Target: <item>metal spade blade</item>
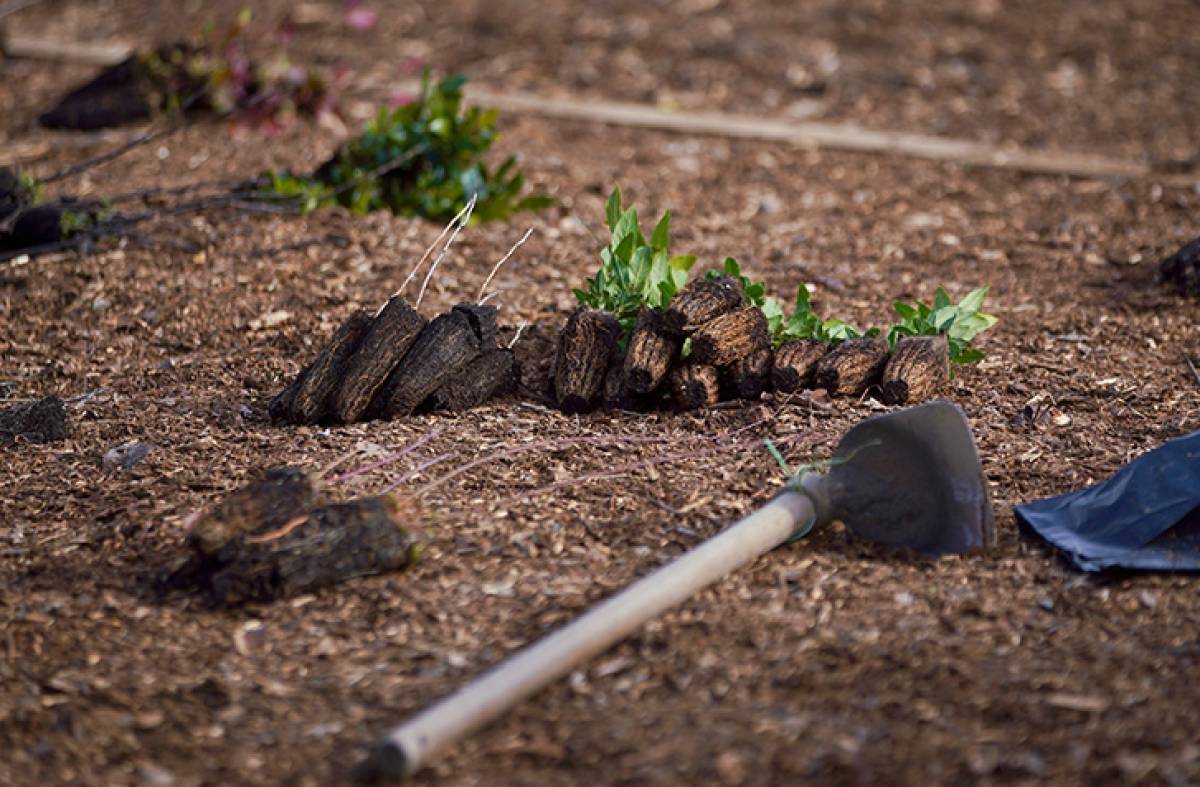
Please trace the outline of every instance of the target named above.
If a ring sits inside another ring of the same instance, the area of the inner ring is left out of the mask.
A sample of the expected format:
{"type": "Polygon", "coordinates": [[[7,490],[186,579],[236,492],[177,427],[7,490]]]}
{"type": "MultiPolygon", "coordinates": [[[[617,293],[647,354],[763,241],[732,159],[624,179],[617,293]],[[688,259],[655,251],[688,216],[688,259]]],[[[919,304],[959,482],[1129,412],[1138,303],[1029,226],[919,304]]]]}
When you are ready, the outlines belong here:
{"type": "Polygon", "coordinates": [[[989,546],[994,540],[992,508],[975,443],[963,412],[954,403],[937,401],[868,419],[851,428],[835,450],[833,467],[822,477],[806,481],[805,490],[819,499],[820,520],[835,519],[844,522],[857,536],[879,543],[908,548],[931,555],[966,552],[974,548],[989,546]]]}

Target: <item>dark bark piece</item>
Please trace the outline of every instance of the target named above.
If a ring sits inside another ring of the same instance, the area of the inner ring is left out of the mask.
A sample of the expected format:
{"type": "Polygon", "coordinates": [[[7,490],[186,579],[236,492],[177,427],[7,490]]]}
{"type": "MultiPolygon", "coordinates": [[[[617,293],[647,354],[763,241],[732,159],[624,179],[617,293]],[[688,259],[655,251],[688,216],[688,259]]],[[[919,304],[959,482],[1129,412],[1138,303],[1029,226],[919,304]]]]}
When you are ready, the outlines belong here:
{"type": "Polygon", "coordinates": [[[496,348],[477,356],[457,375],[436,391],[429,399],[431,409],[462,411],[478,406],[496,397],[515,391],[519,384],[519,371],[514,353],[506,348],[496,348]]]}
{"type": "Polygon", "coordinates": [[[354,354],[348,359],[341,372],[341,379],[331,401],[331,411],[334,418],[343,423],[352,423],[363,417],[375,396],[414,343],[428,322],[400,294],[390,298],[378,315],[374,319],[354,354]]]}
{"type": "Polygon", "coordinates": [[[898,341],[883,371],[881,386],[881,399],[884,404],[901,405],[921,403],[937,395],[949,382],[949,362],[948,341],[946,335],[905,337],[898,341]]]}
{"type": "Polygon", "coordinates": [[[393,495],[349,501],[312,510],[303,522],[243,543],[231,560],[212,575],[208,584],[212,599],[219,604],[231,605],[252,601],[265,602],[310,591],[355,577],[402,569],[420,558],[421,545],[401,524],[415,518],[413,510],[393,495]]]}
{"type": "Polygon", "coordinates": [[[462,303],[453,307],[454,311],[462,313],[469,321],[474,332],[479,339],[481,353],[497,348],[497,333],[496,316],[497,310],[495,306],[466,303],[462,303]]]}
{"type": "Polygon", "coordinates": [[[197,554],[219,560],[244,538],[257,536],[279,529],[298,517],[306,514],[318,504],[319,490],[311,477],[299,468],[283,467],[269,470],[262,478],[231,492],[196,518],[186,537],[186,542],[197,554]]]}
{"type": "Polygon", "coordinates": [[[631,336],[622,367],[625,386],[631,394],[638,395],[647,394],[657,389],[666,377],[679,353],[681,342],[667,330],[662,315],[654,309],[643,307],[631,336]]]}
{"type": "Polygon", "coordinates": [[[719,372],[715,366],[692,363],[685,363],[674,368],[668,378],[672,399],[680,410],[688,410],[711,406],[719,401],[720,395],[719,372]]]}
{"type": "Polygon", "coordinates": [[[832,349],[831,345],[816,339],[787,340],[775,351],[772,374],[772,382],[776,392],[791,393],[809,387],[813,384],[817,364],[824,355],[832,349]]]}
{"type": "Polygon", "coordinates": [[[700,326],[691,336],[691,356],[697,363],[718,366],[723,366],[750,355],[765,346],[769,346],[769,329],[765,314],[756,306],[748,306],[722,314],[700,326]]]}
{"type": "Polygon", "coordinates": [[[720,369],[722,386],[728,393],[729,398],[737,398],[751,400],[758,399],[767,388],[771,377],[773,352],[768,344],[720,369]]]}
{"type": "Polygon", "coordinates": [[[620,325],[613,315],[604,311],[581,307],[571,314],[560,334],[555,366],[555,398],[561,411],[571,414],[592,410],[601,391],[620,336],[620,325]]]}
{"type": "Polygon", "coordinates": [[[1173,286],[1176,290],[1185,295],[1200,296],[1200,236],[1181,248],[1174,254],[1162,260],[1159,265],[1158,273],[1160,280],[1173,286]]]}
{"type": "Polygon", "coordinates": [[[311,363],[301,371],[291,384],[276,396],[269,405],[268,411],[272,420],[308,424],[315,423],[327,415],[332,395],[340,383],[348,361],[354,354],[363,338],[371,327],[372,319],[365,311],[359,310],[353,313],[337,330],[328,344],[323,347],[311,363]]]}
{"type": "Polygon", "coordinates": [[[745,304],[741,284],[735,278],[724,276],[694,280],[673,298],[664,316],[664,323],[667,329],[678,334],[689,334],[701,325],[727,312],[733,311],[745,304]]]}
{"type": "Polygon", "coordinates": [[[56,395],[50,395],[33,402],[0,410],[0,447],[8,447],[19,441],[35,443],[44,443],[63,440],[67,434],[66,417],[63,402],[56,395]]]}
{"type": "Polygon", "coordinates": [[[408,416],[432,394],[456,376],[479,355],[479,339],[471,326],[470,320],[461,312],[452,310],[435,318],[422,331],[403,359],[395,368],[368,411],[369,415],[387,418],[408,416]]]}
{"type": "Polygon", "coordinates": [[[635,405],[635,397],[629,392],[625,383],[625,357],[618,352],[613,357],[605,376],[602,392],[602,402],[605,409],[633,410],[635,405]]]}
{"type": "Polygon", "coordinates": [[[826,389],[830,394],[851,397],[861,396],[869,386],[877,381],[887,361],[888,355],[888,343],[882,338],[847,339],[818,362],[814,377],[816,387],[826,389]]]}
{"type": "Polygon", "coordinates": [[[145,67],[136,54],[119,63],[104,69],[98,76],[72,90],[38,118],[39,124],[46,128],[78,130],[92,130],[111,127],[150,119],[155,108],[149,99],[150,85],[145,67]]]}

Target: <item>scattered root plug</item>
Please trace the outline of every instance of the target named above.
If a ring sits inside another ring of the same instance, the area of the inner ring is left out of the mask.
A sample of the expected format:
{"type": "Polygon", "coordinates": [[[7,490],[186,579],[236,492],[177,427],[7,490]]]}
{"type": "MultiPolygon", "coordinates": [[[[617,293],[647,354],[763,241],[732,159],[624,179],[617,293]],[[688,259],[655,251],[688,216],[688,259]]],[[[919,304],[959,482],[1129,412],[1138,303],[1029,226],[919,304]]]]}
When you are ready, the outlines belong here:
{"type": "Polygon", "coordinates": [[[881,398],[884,404],[903,405],[922,402],[934,397],[947,385],[949,378],[949,357],[947,336],[943,335],[904,337],[898,341],[883,371],[881,386],[881,398]]]}
{"type": "Polygon", "coordinates": [[[306,515],[319,501],[318,483],[311,475],[293,466],[269,470],[264,477],[232,492],[207,511],[189,516],[186,544],[199,556],[221,560],[237,549],[243,540],[277,530],[298,517],[306,515]]]}
{"type": "Polygon", "coordinates": [[[751,400],[758,399],[767,388],[771,379],[773,354],[769,344],[753,351],[749,354],[720,369],[722,385],[727,392],[727,397],[751,400]]]}
{"type": "Polygon", "coordinates": [[[315,423],[325,416],[330,398],[341,382],[348,362],[371,327],[373,319],[364,311],[359,310],[354,312],[338,329],[333,338],[287,388],[274,398],[269,406],[269,413],[273,420],[295,423],[315,423]]]}
{"type": "Polygon", "coordinates": [[[692,282],[676,295],[665,313],[664,324],[670,330],[679,334],[689,334],[704,324],[723,314],[730,312],[744,305],[744,299],[741,284],[735,279],[729,276],[720,276],[713,278],[699,279],[692,282]]]}
{"type": "Polygon", "coordinates": [[[689,410],[712,406],[718,402],[720,397],[719,372],[715,366],[696,363],[687,363],[676,367],[670,372],[669,383],[672,397],[679,410],[689,410]]]}
{"type": "Polygon", "coordinates": [[[480,338],[472,327],[471,320],[460,311],[453,310],[435,318],[424,329],[378,394],[369,414],[387,418],[409,415],[431,395],[461,372],[480,352],[480,338]]]}
{"type": "Polygon", "coordinates": [[[563,412],[570,414],[585,412],[594,406],[601,392],[610,363],[615,353],[621,329],[617,319],[607,312],[588,308],[579,308],[571,315],[561,333],[556,359],[554,384],[556,401],[563,412]]]}
{"type": "Polygon", "coordinates": [[[481,354],[472,361],[457,375],[436,391],[429,399],[432,409],[455,411],[464,411],[480,405],[492,399],[518,390],[520,376],[514,352],[507,348],[495,348],[481,354]]]}
{"type": "Polygon", "coordinates": [[[831,350],[831,346],[825,342],[815,339],[797,339],[784,342],[775,352],[772,373],[772,382],[776,391],[783,393],[792,393],[812,386],[817,365],[821,358],[831,350]]]}
{"type": "Polygon", "coordinates": [[[769,333],[767,320],[761,309],[756,306],[747,306],[723,314],[703,324],[691,336],[692,357],[697,363],[718,366],[728,365],[769,345],[769,333]]]}
{"type": "Polygon", "coordinates": [[[346,363],[331,405],[332,415],[342,423],[351,423],[359,420],[367,411],[372,401],[389,376],[415,342],[428,323],[401,295],[394,295],[387,302],[381,311],[376,315],[357,350],[346,363]]]}
{"type": "Polygon", "coordinates": [[[417,513],[414,505],[396,495],[385,495],[321,507],[273,532],[247,539],[235,555],[208,579],[208,590],[215,603],[230,605],[253,601],[265,602],[310,591],[354,577],[397,570],[413,564],[421,557],[422,545],[402,524],[416,519],[417,513]]]}
{"type": "Polygon", "coordinates": [[[623,383],[631,395],[647,394],[658,388],[665,379],[680,350],[681,342],[670,334],[661,314],[652,308],[643,307],[630,338],[628,349],[623,362],[623,383]]]}
{"type": "Polygon", "coordinates": [[[887,361],[889,348],[887,341],[881,338],[861,338],[847,340],[821,358],[816,367],[814,378],[816,387],[826,389],[831,396],[857,397],[862,395],[870,385],[876,383],[887,361]]]}

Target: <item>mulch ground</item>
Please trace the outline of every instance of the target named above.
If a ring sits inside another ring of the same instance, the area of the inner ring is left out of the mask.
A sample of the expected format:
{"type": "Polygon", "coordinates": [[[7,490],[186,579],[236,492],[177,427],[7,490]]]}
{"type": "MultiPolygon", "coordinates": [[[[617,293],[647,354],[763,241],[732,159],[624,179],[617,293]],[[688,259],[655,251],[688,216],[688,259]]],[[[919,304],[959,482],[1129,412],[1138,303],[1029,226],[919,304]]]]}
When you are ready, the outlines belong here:
{"type": "MultiPolygon", "coordinates": [[[[527,392],[459,416],[427,416],[334,428],[270,426],[265,404],[350,311],[383,303],[441,228],[421,221],[329,211],[302,218],[219,212],[152,223],[131,243],[0,267],[0,406],[54,393],[71,398],[67,441],[3,451],[0,496],[0,784],[339,784],[373,739],[391,725],[762,503],[781,479],[760,438],[771,435],[796,462],[826,456],[840,433],[881,405],[804,396],[683,414],[561,416],[527,392]],[[420,501],[428,558],[408,573],[366,578],[280,603],[217,611],[195,601],[156,601],[148,580],[179,553],[184,517],[273,465],[318,469],[354,450],[360,463],[436,431],[403,466],[370,473],[330,492],[340,498],[377,490],[424,459],[453,454],[402,487],[420,501]],[[133,439],[155,447],[132,471],[104,471],[103,453],[133,439]]],[[[530,224],[538,231],[498,277],[503,324],[532,323],[518,347],[535,390],[576,287],[593,268],[604,197],[617,180],[646,216],[672,209],[675,246],[714,266],[728,253],[782,294],[808,281],[819,311],[866,323],[888,321],[891,301],[991,285],[989,304],[1001,323],[980,341],[988,359],[957,376],[949,395],[971,418],[996,508],[1000,543],[986,554],[932,561],[871,547],[836,526],[775,552],[703,593],[449,753],[419,779],[431,785],[1126,782],[1185,784],[1200,782],[1200,598],[1193,576],[1082,576],[1016,530],[1011,505],[1090,484],[1164,440],[1200,428],[1200,387],[1183,360],[1200,354],[1200,307],[1155,285],[1154,262],[1197,234],[1200,191],[1141,181],[1106,182],[1026,176],[940,164],[506,116],[499,153],[517,152],[534,185],[558,197],[562,206],[512,224],[472,227],[440,269],[422,310],[431,315],[473,295],[493,264],[530,224]]],[[[1039,5],[976,3],[959,17],[930,3],[872,4],[865,23],[824,3],[782,25],[784,11],[691,1],[626,13],[620,1],[579,16],[452,2],[389,14],[346,55],[367,62],[413,52],[503,86],[640,100],[634,79],[677,92],[692,84],[707,108],[769,110],[768,90],[795,99],[781,46],[812,72],[818,38],[838,51],[842,67],[827,78],[821,117],[1180,161],[1196,154],[1197,94],[1178,68],[1197,65],[1195,4],[1176,2],[1039,5]],[[1076,92],[1069,100],[1057,87],[1066,47],[1078,45],[1076,92]],[[1027,87],[1008,111],[975,73],[1027,87]],[[950,61],[907,40],[960,42],[950,61]],[[727,93],[696,75],[707,63],[730,75],[727,93]],[[564,64],[602,69],[592,84],[557,70],[564,64]],[[869,74],[900,73],[916,87],[873,82],[869,74]],[[688,29],[717,30],[709,48],[688,29]],[[721,46],[724,27],[748,32],[721,46]]],[[[257,173],[268,166],[311,167],[337,143],[332,133],[298,125],[269,138],[212,125],[189,128],[64,186],[94,194],[257,173]]],[[[17,17],[21,25],[82,37],[187,31],[188,20],[139,15],[140,2],[47,4],[17,17]]],[[[45,99],[88,73],[78,66],[0,61],[0,139],[48,140],[28,124],[45,99]]],[[[31,168],[49,172],[89,151],[52,149],[31,168]]],[[[314,51],[335,54],[346,33],[308,30],[314,51]]]]}

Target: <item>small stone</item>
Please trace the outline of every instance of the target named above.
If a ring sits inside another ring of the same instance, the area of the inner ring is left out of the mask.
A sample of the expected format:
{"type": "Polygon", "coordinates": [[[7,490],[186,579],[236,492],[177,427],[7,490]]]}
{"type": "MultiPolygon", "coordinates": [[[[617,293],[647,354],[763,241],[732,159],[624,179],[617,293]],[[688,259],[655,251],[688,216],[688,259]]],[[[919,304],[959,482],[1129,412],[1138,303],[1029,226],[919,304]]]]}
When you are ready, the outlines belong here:
{"type": "Polygon", "coordinates": [[[144,460],[153,449],[152,445],[135,441],[111,448],[105,454],[102,460],[103,468],[109,472],[115,472],[119,470],[129,470],[144,460]]]}
{"type": "Polygon", "coordinates": [[[914,602],[914,598],[912,594],[906,591],[904,592],[895,593],[894,600],[900,607],[910,607],[914,602]]]}
{"type": "Polygon", "coordinates": [[[267,627],[259,620],[248,620],[239,625],[234,635],[234,647],[241,656],[248,656],[263,649],[267,643],[267,627]]]}
{"type": "Polygon", "coordinates": [[[138,774],[143,784],[150,785],[153,787],[168,787],[176,782],[174,775],[170,771],[155,763],[147,761],[138,766],[138,774]]]}
{"type": "Polygon", "coordinates": [[[1148,609],[1153,609],[1157,607],[1158,601],[1158,596],[1154,593],[1148,590],[1144,590],[1139,593],[1139,599],[1142,605],[1148,609]]]}
{"type": "Polygon", "coordinates": [[[716,762],[716,770],[723,784],[734,786],[742,784],[746,777],[746,768],[742,758],[736,751],[728,750],[718,755],[716,762]]]}

